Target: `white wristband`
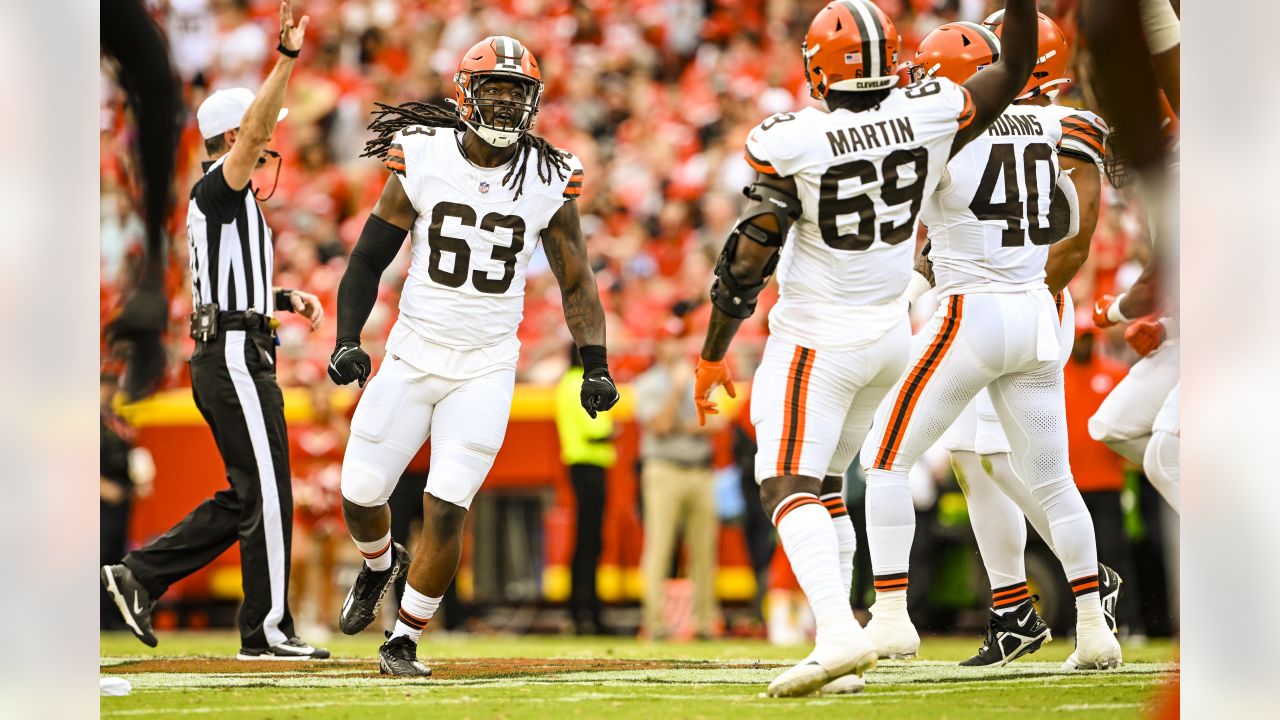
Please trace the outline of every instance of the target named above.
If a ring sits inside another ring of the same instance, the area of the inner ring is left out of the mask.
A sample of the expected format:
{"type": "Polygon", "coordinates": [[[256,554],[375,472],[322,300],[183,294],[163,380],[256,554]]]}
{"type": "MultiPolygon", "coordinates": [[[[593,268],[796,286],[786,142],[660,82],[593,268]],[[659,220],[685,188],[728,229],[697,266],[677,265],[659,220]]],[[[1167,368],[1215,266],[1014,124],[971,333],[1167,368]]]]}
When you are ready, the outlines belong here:
{"type": "Polygon", "coordinates": [[[1123,314],[1120,308],[1121,301],[1127,295],[1123,293],[1115,298],[1115,300],[1110,306],[1107,313],[1107,319],[1114,323],[1121,323],[1128,322],[1130,319],[1123,314]]]}
{"type": "Polygon", "coordinates": [[[917,271],[913,271],[907,287],[902,296],[909,304],[913,304],[921,295],[930,290],[932,286],[926,277],[917,271]]]}

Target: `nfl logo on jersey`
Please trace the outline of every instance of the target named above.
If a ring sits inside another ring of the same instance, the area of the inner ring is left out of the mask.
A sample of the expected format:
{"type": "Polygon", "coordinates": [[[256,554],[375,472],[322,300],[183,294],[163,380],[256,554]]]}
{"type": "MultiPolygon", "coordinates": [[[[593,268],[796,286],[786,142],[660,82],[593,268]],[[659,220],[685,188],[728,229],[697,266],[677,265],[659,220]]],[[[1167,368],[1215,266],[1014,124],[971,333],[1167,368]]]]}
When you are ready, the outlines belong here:
{"type": "Polygon", "coordinates": [[[486,181],[481,181],[479,184],[479,192],[483,194],[487,193],[489,190],[489,183],[486,181]]]}

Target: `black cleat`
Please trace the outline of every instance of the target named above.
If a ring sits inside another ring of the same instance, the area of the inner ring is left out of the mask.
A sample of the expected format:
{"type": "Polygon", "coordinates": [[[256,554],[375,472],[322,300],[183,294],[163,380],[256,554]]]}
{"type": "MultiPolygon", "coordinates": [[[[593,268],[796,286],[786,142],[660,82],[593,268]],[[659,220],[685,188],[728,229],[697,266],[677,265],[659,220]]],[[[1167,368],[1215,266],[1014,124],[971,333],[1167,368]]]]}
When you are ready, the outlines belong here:
{"type": "Polygon", "coordinates": [[[330,653],[327,649],[310,646],[299,638],[291,637],[283,644],[257,649],[241,648],[236,657],[240,660],[282,660],[284,661],[329,659],[330,653]]]}
{"type": "Polygon", "coordinates": [[[1100,599],[1106,622],[1112,634],[1118,634],[1118,626],[1116,618],[1116,610],[1122,591],[1123,580],[1116,571],[1100,562],[1098,575],[1100,599]]]}
{"type": "Polygon", "coordinates": [[[101,582],[115,604],[126,624],[137,638],[149,647],[157,647],[158,641],[151,626],[151,615],[154,604],[148,593],[137,581],[128,567],[122,564],[102,566],[100,573],[101,582]]]}
{"type": "Polygon", "coordinates": [[[1038,615],[1032,603],[1034,596],[1018,604],[1011,612],[1001,615],[992,610],[984,643],[976,655],[960,663],[961,666],[977,667],[990,666],[1002,666],[1024,655],[1033,653],[1051,639],[1050,629],[1038,615]]]}
{"type": "Polygon", "coordinates": [[[387,640],[379,649],[381,674],[398,676],[419,677],[430,677],[433,671],[417,659],[417,644],[406,636],[401,635],[387,640]]]}
{"type": "Polygon", "coordinates": [[[340,613],[339,626],[343,633],[353,635],[362,631],[374,620],[387,591],[399,578],[407,574],[411,559],[409,552],[401,544],[393,543],[391,568],[384,571],[374,571],[364,564],[343,605],[340,613]]]}

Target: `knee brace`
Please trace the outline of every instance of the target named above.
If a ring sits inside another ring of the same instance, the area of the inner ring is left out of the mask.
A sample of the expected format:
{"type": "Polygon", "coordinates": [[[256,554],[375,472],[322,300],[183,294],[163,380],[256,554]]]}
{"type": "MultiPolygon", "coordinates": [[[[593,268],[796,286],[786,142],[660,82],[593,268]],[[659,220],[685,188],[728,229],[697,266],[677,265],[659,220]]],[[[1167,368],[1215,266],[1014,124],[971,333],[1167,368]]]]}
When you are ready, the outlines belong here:
{"type": "Polygon", "coordinates": [[[353,504],[365,507],[375,507],[385,503],[390,494],[389,485],[392,490],[395,482],[389,482],[383,471],[377,466],[350,460],[343,463],[341,479],[341,490],[343,498],[353,504]]]}

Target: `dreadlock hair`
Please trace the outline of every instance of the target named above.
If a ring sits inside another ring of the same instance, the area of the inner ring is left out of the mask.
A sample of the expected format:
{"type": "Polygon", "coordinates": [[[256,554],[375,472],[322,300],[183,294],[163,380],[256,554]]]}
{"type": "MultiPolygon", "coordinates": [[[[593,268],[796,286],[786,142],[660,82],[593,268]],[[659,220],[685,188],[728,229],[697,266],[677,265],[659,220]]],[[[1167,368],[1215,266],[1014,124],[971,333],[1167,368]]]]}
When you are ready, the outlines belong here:
{"type": "MultiPolygon", "coordinates": [[[[372,112],[374,119],[367,127],[378,135],[367,142],[361,157],[385,158],[396,132],[415,125],[464,131],[468,128],[458,115],[456,110],[429,103],[412,101],[396,106],[375,101],[377,109],[372,112]]],[[[529,157],[533,149],[538,151],[537,173],[544,185],[550,183],[553,170],[559,179],[564,179],[570,168],[564,158],[566,154],[552,146],[546,139],[526,131],[517,142],[517,151],[502,181],[503,185],[514,189],[516,200],[521,196],[529,157]]]]}

